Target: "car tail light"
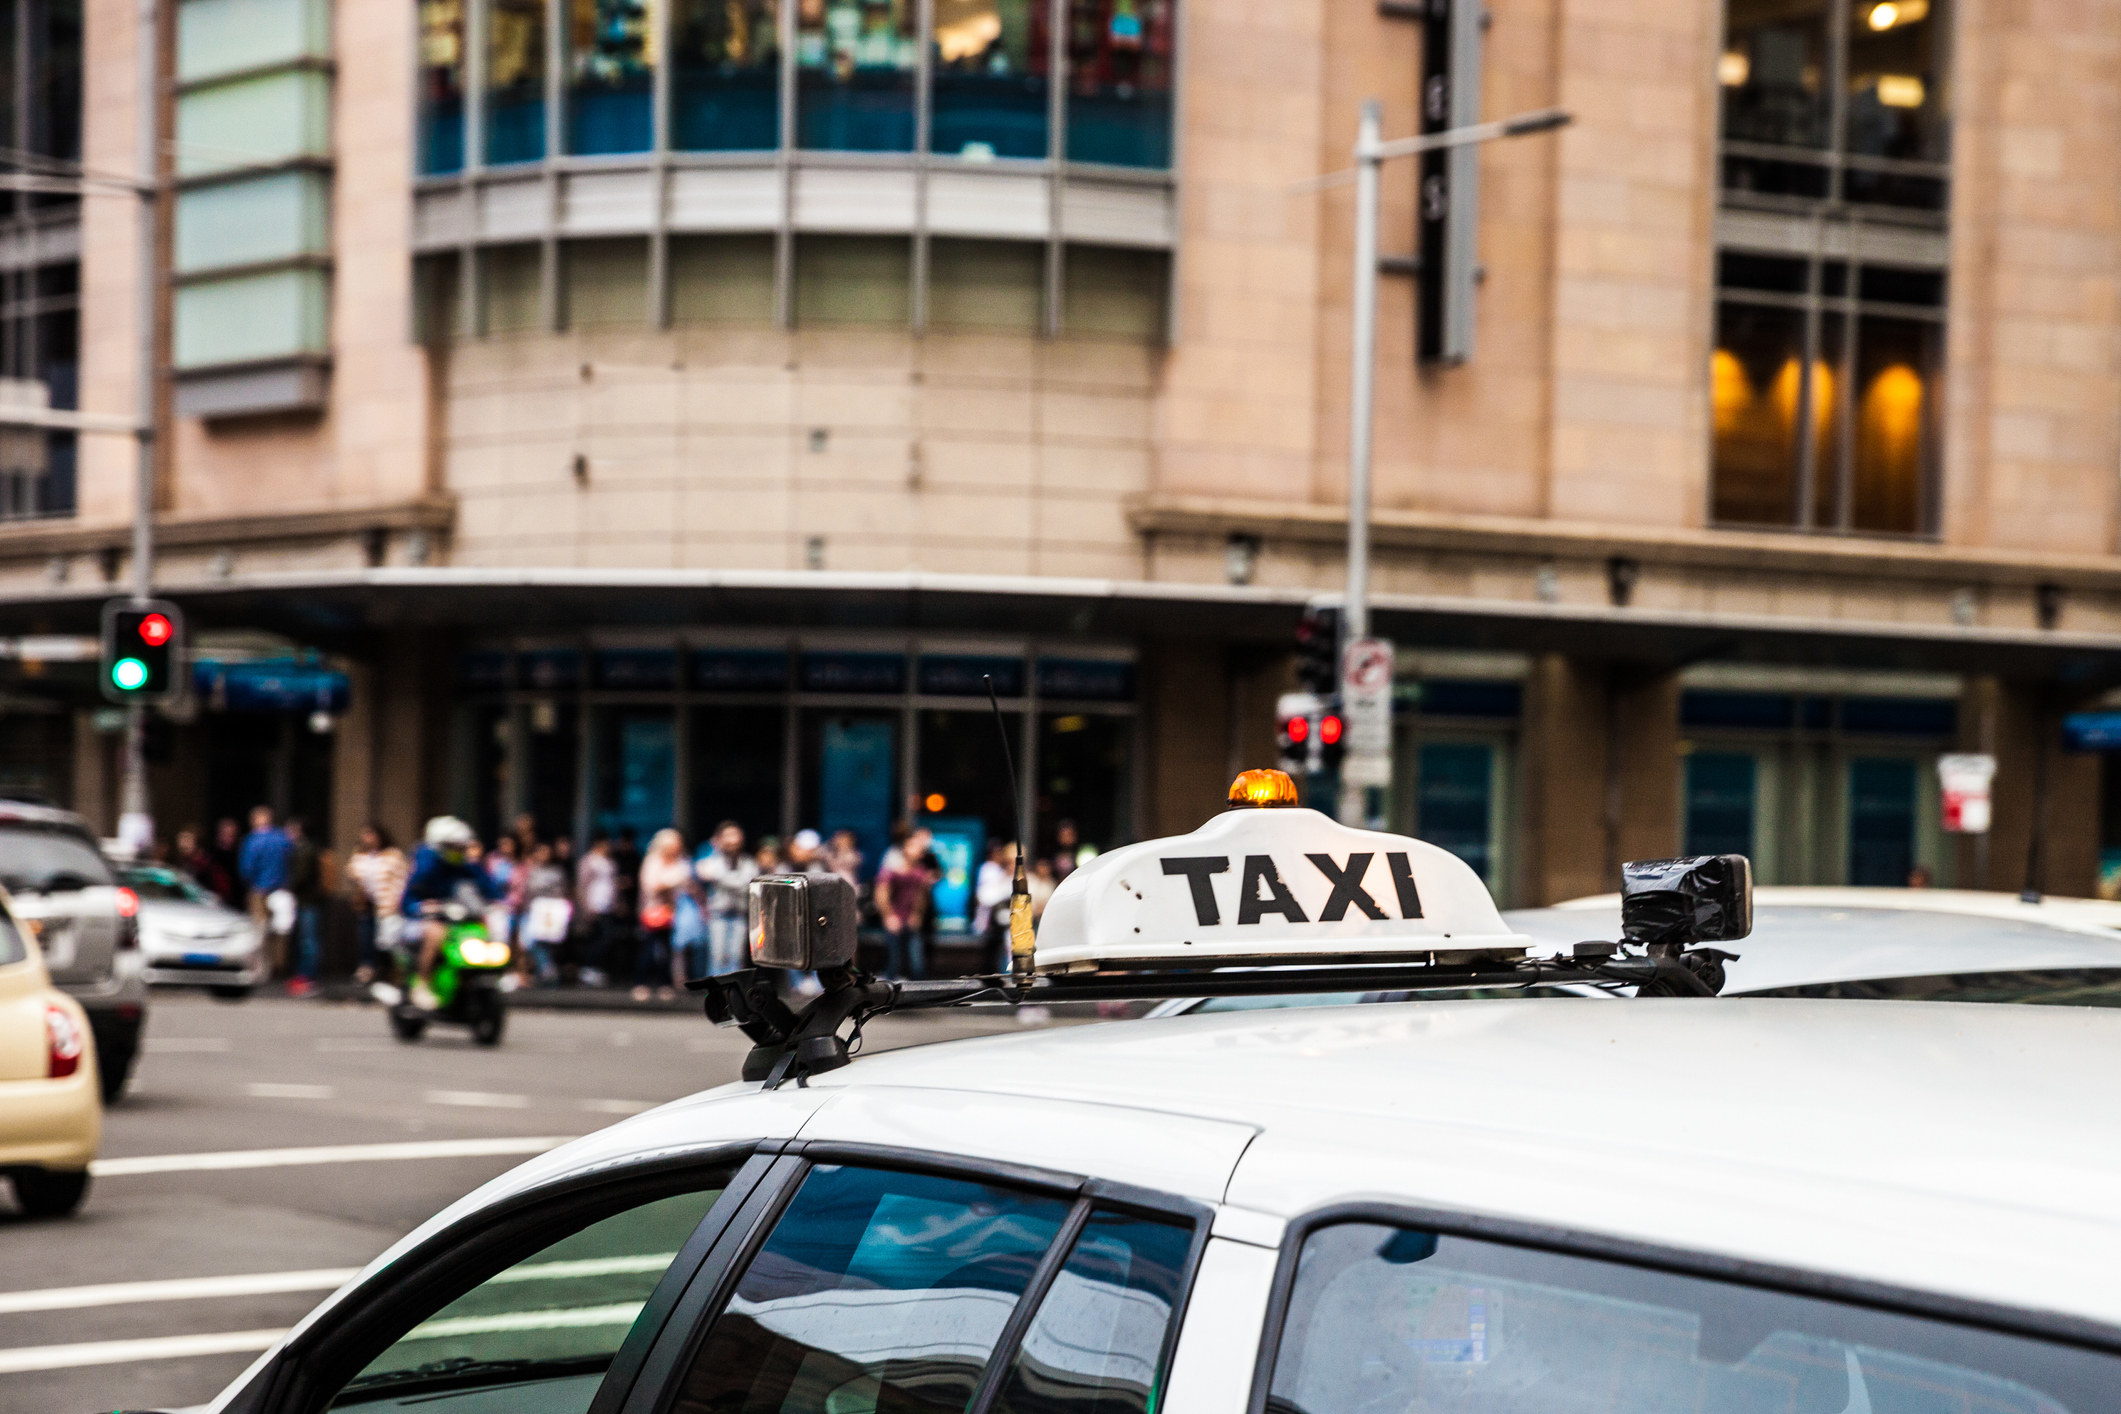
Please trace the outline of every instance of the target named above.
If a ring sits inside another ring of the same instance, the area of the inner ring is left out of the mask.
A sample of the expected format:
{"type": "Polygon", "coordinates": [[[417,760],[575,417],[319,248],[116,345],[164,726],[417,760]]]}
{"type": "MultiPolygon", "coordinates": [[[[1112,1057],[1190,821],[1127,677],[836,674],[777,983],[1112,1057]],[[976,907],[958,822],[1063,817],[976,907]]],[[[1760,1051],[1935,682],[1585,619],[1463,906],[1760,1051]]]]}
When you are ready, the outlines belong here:
{"type": "Polygon", "coordinates": [[[86,1044],[83,1028],[70,1013],[58,1006],[47,1004],[45,1016],[48,1044],[48,1076],[55,1079],[71,1076],[78,1070],[86,1044]]]}
{"type": "Polygon", "coordinates": [[[139,919],[140,901],[137,893],[129,887],[120,886],[115,890],[118,919],[116,946],[121,950],[136,948],[139,944],[139,919]]]}

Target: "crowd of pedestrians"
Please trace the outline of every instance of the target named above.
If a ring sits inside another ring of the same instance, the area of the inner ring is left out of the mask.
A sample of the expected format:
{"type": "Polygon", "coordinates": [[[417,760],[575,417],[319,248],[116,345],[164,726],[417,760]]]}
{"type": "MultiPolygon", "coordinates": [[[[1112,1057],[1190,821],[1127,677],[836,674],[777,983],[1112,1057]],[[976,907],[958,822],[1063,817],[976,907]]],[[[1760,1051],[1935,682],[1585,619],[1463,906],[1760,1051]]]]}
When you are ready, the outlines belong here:
{"type": "MultiPolygon", "coordinates": [[[[673,996],[688,980],[745,966],[748,886],[761,873],[838,875],[853,885],[861,902],[864,937],[877,946],[874,962],[885,977],[913,979],[930,975],[938,936],[937,889],[944,872],[928,829],[897,825],[872,868],[852,830],[836,830],[828,839],[812,828],[754,841],[739,822],[725,819],[693,850],[676,828],[657,830],[644,845],[631,826],[594,834],[578,853],[571,837],[542,838],[532,817],[524,814],[509,831],[469,846],[492,907],[488,916],[516,948],[515,986],[627,987],[636,999],[673,996]]],[[[302,820],[260,806],[251,811],[247,832],[233,819],[221,820],[211,833],[180,830],[163,858],[255,921],[266,939],[273,972],[297,996],[317,986],[334,909],[353,915],[358,983],[386,975],[392,952],[405,942],[404,899],[413,859],[381,824],[368,825],[341,864],[314,843],[302,820]]],[[[986,966],[1007,967],[1007,916],[1015,863],[1014,847],[1002,843],[990,849],[974,880],[970,938],[981,946],[986,966]]],[[[1080,846],[1072,823],[1060,823],[1056,852],[1032,860],[1028,873],[1035,918],[1062,878],[1092,852],[1080,846]]]]}

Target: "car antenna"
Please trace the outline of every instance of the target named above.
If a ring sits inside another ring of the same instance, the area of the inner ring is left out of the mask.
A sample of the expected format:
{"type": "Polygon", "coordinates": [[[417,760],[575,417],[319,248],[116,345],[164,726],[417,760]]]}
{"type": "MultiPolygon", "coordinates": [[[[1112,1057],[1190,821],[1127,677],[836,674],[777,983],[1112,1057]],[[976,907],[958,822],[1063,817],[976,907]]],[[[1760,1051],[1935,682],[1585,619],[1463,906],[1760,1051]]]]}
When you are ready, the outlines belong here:
{"type": "Polygon", "coordinates": [[[1014,814],[1012,832],[1015,836],[1015,865],[1009,912],[1009,933],[1012,970],[1019,979],[1028,981],[1033,973],[1035,938],[1026,864],[1026,851],[1022,836],[1024,817],[1007,727],[1000,710],[992,675],[983,675],[1004,756],[1014,814]]]}

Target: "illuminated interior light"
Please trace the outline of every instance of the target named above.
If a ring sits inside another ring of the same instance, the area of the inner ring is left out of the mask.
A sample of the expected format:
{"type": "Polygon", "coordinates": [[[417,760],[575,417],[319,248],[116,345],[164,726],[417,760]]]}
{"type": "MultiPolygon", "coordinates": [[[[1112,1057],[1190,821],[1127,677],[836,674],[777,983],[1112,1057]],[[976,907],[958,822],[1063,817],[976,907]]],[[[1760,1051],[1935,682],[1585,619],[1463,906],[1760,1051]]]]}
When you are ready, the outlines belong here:
{"type": "Polygon", "coordinates": [[[1750,74],[1750,57],[1742,51],[1731,50],[1720,55],[1717,70],[1720,83],[1725,87],[1742,87],[1748,82],[1750,74]]]}
{"type": "Polygon", "coordinates": [[[1911,75],[1880,75],[1876,81],[1876,93],[1880,103],[1888,107],[1911,109],[1922,107],[1927,91],[1921,78],[1911,75]]]}

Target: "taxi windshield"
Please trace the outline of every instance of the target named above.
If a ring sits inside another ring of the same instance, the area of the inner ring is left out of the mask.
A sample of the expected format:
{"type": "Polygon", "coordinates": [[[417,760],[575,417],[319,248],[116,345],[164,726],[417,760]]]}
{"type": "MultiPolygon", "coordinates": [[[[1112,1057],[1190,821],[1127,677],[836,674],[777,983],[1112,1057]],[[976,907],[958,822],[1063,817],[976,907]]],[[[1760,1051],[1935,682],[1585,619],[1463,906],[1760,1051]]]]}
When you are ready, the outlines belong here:
{"type": "Polygon", "coordinates": [[[142,899],[212,905],[219,902],[184,874],[165,868],[136,868],[124,871],[121,880],[142,899]]]}

